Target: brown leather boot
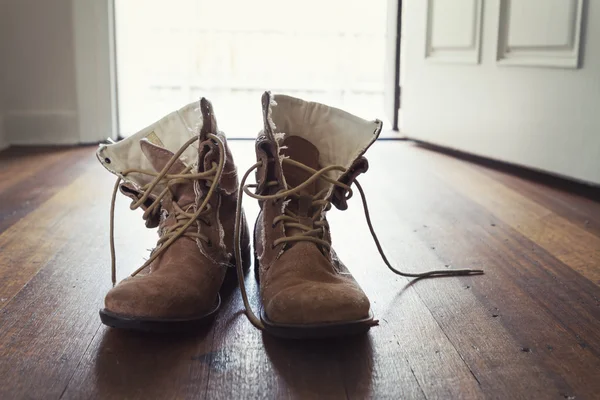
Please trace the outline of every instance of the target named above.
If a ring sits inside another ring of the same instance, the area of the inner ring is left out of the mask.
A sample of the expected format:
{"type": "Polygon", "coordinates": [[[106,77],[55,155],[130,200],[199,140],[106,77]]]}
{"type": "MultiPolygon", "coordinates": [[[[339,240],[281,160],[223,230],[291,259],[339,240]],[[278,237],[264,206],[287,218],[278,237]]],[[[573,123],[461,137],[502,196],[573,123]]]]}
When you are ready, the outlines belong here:
{"type": "Polygon", "coordinates": [[[481,273],[473,270],[444,270],[415,274],[402,273],[391,266],[385,257],[372,228],[364,195],[355,177],[367,170],[368,164],[363,154],[377,138],[382,128],[381,121],[367,121],[335,108],[282,95],[273,96],[268,92],[262,96],[264,127],[256,142],[257,163],[241,179],[246,194],[258,199],[261,209],[254,228],[254,239],[257,274],[259,279],[262,304],[260,319],[252,313],[246,296],[242,274],[238,275],[248,317],[255,326],[277,336],[296,338],[324,337],[363,333],[377,323],[370,310],[370,301],[331,247],[331,237],[326,215],[332,204],[342,211],[347,208],[347,201],[352,193],[351,185],[355,182],[361,195],[369,228],[385,263],[393,272],[406,276],[417,277],[481,273]],[[257,184],[244,186],[247,175],[256,168],[257,184]],[[256,193],[250,193],[248,187],[256,187],[256,193]]]}
{"type": "MultiPolygon", "coordinates": [[[[113,234],[114,205],[117,189],[132,199],[131,209],[143,208],[147,227],[158,227],[159,240],[148,261],[130,276],[109,291],[105,299],[105,308],[100,311],[101,322],[112,327],[147,331],[181,331],[195,328],[211,320],[220,307],[221,301],[219,292],[227,276],[234,272],[233,239],[238,183],[236,169],[224,135],[218,130],[211,104],[204,98],[199,102],[193,103],[165,117],[134,135],[115,144],[103,146],[97,152],[100,162],[111,172],[118,176],[111,209],[111,245],[113,285],[116,279],[113,234]]],[[[249,236],[245,220],[241,214],[242,250],[241,262],[246,269],[250,263],[249,236]]]]}

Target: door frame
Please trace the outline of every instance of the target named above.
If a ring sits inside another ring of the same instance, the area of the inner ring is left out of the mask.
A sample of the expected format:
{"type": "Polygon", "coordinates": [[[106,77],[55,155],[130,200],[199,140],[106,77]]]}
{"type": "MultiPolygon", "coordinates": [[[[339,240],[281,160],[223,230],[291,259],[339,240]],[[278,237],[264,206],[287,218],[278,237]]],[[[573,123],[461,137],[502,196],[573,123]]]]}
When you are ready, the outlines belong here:
{"type": "Polygon", "coordinates": [[[77,102],[78,130],[80,143],[96,143],[111,139],[117,139],[119,130],[118,122],[117,91],[115,25],[115,15],[114,0],[92,0],[72,1],[72,20],[74,37],[77,102]]]}
{"type": "Polygon", "coordinates": [[[401,87],[400,76],[401,44],[402,20],[402,0],[398,0],[397,10],[396,35],[395,42],[396,40],[395,53],[395,65],[394,72],[395,70],[394,87],[394,109],[392,125],[392,129],[395,131],[399,131],[399,110],[401,106],[401,87]]]}

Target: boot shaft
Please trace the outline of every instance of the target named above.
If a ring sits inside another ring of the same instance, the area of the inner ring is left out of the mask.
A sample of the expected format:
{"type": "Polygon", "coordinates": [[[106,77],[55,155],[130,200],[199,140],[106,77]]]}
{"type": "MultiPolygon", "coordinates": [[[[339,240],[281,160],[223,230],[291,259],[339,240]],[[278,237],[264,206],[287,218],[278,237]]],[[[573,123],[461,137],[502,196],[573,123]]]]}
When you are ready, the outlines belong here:
{"type": "Polygon", "coordinates": [[[102,165],[121,179],[120,191],[132,200],[132,209],[139,205],[145,210],[144,217],[147,227],[158,227],[159,240],[157,249],[165,243],[164,237],[180,230],[186,233],[167,246],[174,247],[162,250],[164,258],[182,246],[176,242],[196,242],[194,246],[205,257],[217,264],[226,264],[231,262],[233,251],[233,239],[234,219],[231,215],[231,210],[235,210],[238,181],[234,162],[224,134],[218,130],[217,122],[211,103],[204,98],[197,102],[191,103],[172,113],[118,143],[100,146],[97,156],[102,165]],[[186,227],[183,222],[188,221],[197,211],[202,213],[186,227]],[[162,180],[156,177],[161,174],[167,174],[162,180]]]}
{"type": "MultiPolygon", "coordinates": [[[[288,151],[293,151],[297,159],[305,165],[299,158],[306,157],[306,151],[311,152],[314,147],[318,153],[316,168],[314,162],[311,168],[318,169],[334,165],[338,165],[344,168],[345,172],[334,170],[326,174],[330,179],[348,183],[360,173],[366,171],[368,164],[362,156],[378,137],[382,128],[382,122],[378,120],[368,121],[336,108],[313,102],[309,102],[285,95],[276,95],[266,92],[262,98],[264,129],[259,136],[256,143],[257,159],[264,162],[257,172],[258,193],[266,193],[266,181],[277,181],[279,185],[276,189],[267,190],[271,192],[287,188],[286,172],[281,159],[291,156],[286,151],[286,141],[295,141],[293,150],[288,145],[288,151]],[[299,146],[302,141],[308,142],[311,146],[299,146]],[[305,147],[299,152],[296,147],[305,147]]],[[[319,179],[315,183],[314,192],[328,188],[328,196],[333,196],[334,204],[340,208],[346,208],[345,201],[331,184],[319,179]]],[[[307,175],[306,171],[301,175],[307,175]]]]}

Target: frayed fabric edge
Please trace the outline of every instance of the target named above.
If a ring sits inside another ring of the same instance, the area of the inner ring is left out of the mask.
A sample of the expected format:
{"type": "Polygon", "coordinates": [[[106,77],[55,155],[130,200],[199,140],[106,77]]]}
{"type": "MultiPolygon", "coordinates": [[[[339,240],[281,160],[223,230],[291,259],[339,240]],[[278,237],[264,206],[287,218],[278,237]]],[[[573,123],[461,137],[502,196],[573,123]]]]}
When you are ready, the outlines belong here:
{"type": "MultiPolygon", "coordinates": [[[[285,146],[281,146],[286,134],[285,132],[276,132],[277,128],[272,118],[273,108],[277,106],[277,103],[270,91],[269,94],[269,104],[267,110],[267,122],[273,135],[274,140],[277,148],[277,153],[279,164],[282,169],[282,160],[286,157],[280,151],[285,148],[285,146]]],[[[282,173],[282,178],[285,189],[288,187],[287,183],[282,173]]]]}

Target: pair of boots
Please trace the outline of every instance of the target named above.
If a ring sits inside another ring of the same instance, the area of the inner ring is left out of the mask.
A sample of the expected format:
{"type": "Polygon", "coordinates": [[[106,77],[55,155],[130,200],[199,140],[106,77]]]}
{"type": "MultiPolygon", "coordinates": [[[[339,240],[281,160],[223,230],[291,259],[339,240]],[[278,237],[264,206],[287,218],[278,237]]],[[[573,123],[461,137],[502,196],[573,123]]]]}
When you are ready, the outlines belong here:
{"type": "Polygon", "coordinates": [[[131,209],[142,208],[147,228],[158,227],[159,241],[144,265],[108,292],[100,315],[103,323],[118,328],[166,332],[193,329],[210,321],[219,310],[221,303],[220,292],[225,282],[237,276],[248,318],[257,327],[277,336],[296,338],[326,337],[367,332],[375,323],[368,298],[333,250],[326,214],[332,204],[342,210],[346,209],[354,183],[361,194],[369,227],[384,261],[394,273],[412,277],[482,273],[477,270],[432,271],[421,274],[405,274],[393,268],[384,256],[369,219],[363,192],[355,178],[368,169],[368,162],[362,155],[378,137],[382,126],[381,121],[366,121],[341,110],[287,96],[266,92],[262,97],[264,127],[256,141],[257,162],[245,174],[239,187],[236,168],[224,134],[219,131],[211,103],[204,98],[170,114],[134,135],[115,144],[101,146],[97,153],[100,162],[117,177],[111,205],[111,235],[112,279],[115,284],[114,209],[117,190],[131,198],[131,209]],[[241,205],[243,192],[259,201],[261,209],[254,226],[253,234],[256,275],[259,280],[262,309],[258,318],[248,303],[243,276],[251,264],[250,236],[241,205]],[[255,170],[256,185],[246,185],[245,180],[255,170]]]}

